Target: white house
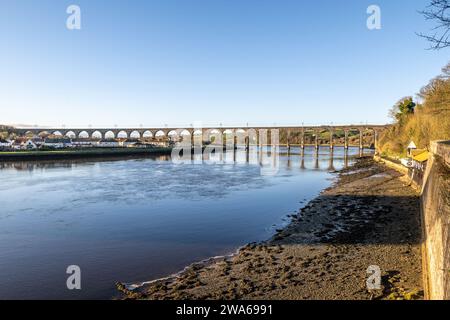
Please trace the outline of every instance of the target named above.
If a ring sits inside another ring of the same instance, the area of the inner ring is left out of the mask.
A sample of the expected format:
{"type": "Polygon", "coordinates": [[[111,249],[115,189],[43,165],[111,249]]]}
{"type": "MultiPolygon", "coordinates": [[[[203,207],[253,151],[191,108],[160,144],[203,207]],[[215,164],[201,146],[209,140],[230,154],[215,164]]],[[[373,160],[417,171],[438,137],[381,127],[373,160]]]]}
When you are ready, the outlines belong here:
{"type": "Polygon", "coordinates": [[[44,144],[44,140],[40,137],[33,137],[31,140],[38,148],[42,146],[44,144]]]}
{"type": "Polygon", "coordinates": [[[0,139],[0,149],[6,149],[11,148],[12,144],[13,143],[9,140],[0,139]]]}
{"type": "Polygon", "coordinates": [[[11,145],[11,148],[15,150],[21,150],[22,148],[22,143],[16,142],[18,141],[13,141],[11,145]]]}
{"type": "Polygon", "coordinates": [[[18,137],[12,141],[11,148],[15,150],[20,150],[24,149],[24,146],[28,140],[27,138],[22,137],[18,137]]]}
{"type": "Polygon", "coordinates": [[[30,139],[20,145],[23,147],[20,149],[31,150],[36,149],[39,147],[30,139]]]}

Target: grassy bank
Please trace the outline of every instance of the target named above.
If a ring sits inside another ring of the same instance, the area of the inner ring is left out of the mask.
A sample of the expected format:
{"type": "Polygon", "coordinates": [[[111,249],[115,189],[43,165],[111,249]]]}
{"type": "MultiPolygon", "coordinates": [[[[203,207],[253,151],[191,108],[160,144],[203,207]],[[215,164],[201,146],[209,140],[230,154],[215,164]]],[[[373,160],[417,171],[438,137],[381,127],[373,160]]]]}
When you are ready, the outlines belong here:
{"type": "Polygon", "coordinates": [[[94,148],[90,149],[61,150],[45,151],[22,151],[0,152],[0,161],[33,160],[43,160],[80,158],[103,157],[128,156],[139,155],[169,155],[173,149],[169,148],[152,148],[144,149],[122,148],[94,148]]]}

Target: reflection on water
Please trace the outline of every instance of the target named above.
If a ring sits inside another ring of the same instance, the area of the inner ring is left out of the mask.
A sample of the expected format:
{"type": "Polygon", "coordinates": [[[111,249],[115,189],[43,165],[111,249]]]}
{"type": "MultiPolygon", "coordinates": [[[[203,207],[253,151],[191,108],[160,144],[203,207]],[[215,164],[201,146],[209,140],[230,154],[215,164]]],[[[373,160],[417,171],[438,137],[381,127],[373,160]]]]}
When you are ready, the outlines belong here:
{"type": "Polygon", "coordinates": [[[286,216],[316,195],[331,182],[329,173],[352,163],[359,150],[351,149],[348,154],[337,147],[331,155],[328,148],[320,149],[318,154],[312,149],[290,149],[281,149],[277,163],[278,173],[273,176],[261,175],[261,152],[232,151],[222,154],[211,154],[199,159],[195,157],[187,164],[175,164],[167,157],[161,157],[88,161],[18,162],[0,163],[0,271],[0,298],[110,298],[114,291],[114,281],[138,282],[160,277],[179,270],[189,263],[211,256],[230,253],[243,244],[268,238],[275,228],[287,223],[286,216]],[[66,289],[66,267],[74,264],[80,266],[82,271],[82,291],[70,291],[66,289]]]}
{"type": "MultiPolygon", "coordinates": [[[[346,151],[342,148],[336,147],[333,151],[326,147],[322,147],[318,150],[311,148],[302,149],[293,147],[288,150],[287,148],[280,148],[278,155],[287,158],[286,164],[289,169],[293,160],[300,159],[300,169],[325,169],[329,171],[335,171],[334,165],[334,161],[340,161],[346,168],[349,164],[349,159],[356,156],[371,155],[374,151],[365,149],[363,153],[357,148],[351,148],[346,151]]],[[[170,160],[170,156],[164,155],[159,156],[140,156],[109,158],[98,158],[94,160],[85,160],[81,159],[50,161],[28,161],[0,162],[0,169],[12,169],[27,171],[56,168],[70,168],[78,166],[95,165],[95,163],[127,160],[146,159],[150,159],[154,161],[163,161],[170,160]]],[[[250,148],[250,150],[225,151],[221,154],[207,153],[199,155],[191,155],[190,161],[194,164],[246,164],[261,165],[262,152],[270,152],[270,148],[266,148],[262,150],[258,148],[250,148]]]]}

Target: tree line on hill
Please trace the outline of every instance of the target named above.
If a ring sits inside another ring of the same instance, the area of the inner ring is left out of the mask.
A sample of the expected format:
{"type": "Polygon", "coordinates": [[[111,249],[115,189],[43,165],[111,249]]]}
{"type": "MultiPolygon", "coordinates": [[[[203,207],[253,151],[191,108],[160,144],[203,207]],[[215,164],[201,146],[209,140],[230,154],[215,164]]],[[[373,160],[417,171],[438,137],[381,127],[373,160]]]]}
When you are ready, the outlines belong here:
{"type": "Polygon", "coordinates": [[[437,140],[450,140],[450,62],[442,69],[442,73],[433,79],[419,91],[415,100],[412,96],[402,98],[391,109],[390,114],[394,121],[394,126],[384,133],[380,140],[379,148],[382,155],[389,156],[404,156],[406,153],[406,147],[412,141],[420,148],[425,149],[429,147],[430,141],[437,140]]]}

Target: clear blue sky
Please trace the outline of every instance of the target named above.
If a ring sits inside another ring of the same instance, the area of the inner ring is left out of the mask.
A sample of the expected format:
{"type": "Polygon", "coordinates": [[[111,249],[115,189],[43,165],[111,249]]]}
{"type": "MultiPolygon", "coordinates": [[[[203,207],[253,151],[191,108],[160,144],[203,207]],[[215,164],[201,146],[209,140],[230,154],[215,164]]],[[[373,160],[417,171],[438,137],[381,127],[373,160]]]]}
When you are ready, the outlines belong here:
{"type": "Polygon", "coordinates": [[[402,96],[416,94],[450,59],[450,50],[426,51],[428,44],[414,33],[430,30],[430,26],[417,11],[425,7],[429,0],[347,0],[343,1],[329,0],[152,0],[148,1],[52,0],[1,0],[0,8],[0,123],[57,126],[146,126],[167,124],[180,125],[200,122],[205,125],[282,124],[377,123],[388,123],[387,110],[402,96]],[[380,5],[382,12],[382,30],[370,32],[366,26],[366,8],[372,4],[380,5]],[[66,9],[71,3],[81,6],[82,29],[77,31],[66,30],[66,9]]]}

